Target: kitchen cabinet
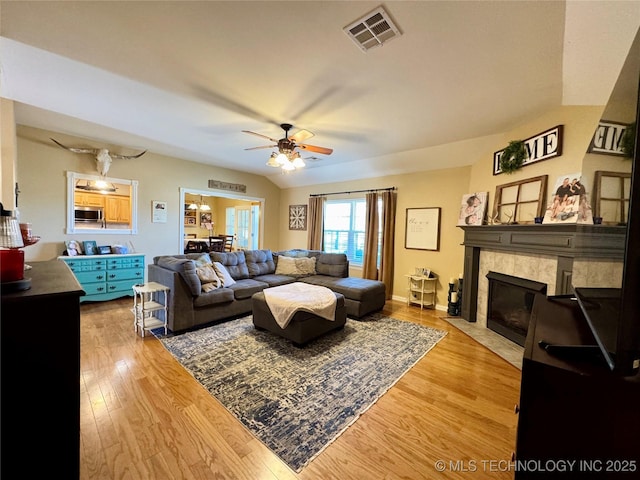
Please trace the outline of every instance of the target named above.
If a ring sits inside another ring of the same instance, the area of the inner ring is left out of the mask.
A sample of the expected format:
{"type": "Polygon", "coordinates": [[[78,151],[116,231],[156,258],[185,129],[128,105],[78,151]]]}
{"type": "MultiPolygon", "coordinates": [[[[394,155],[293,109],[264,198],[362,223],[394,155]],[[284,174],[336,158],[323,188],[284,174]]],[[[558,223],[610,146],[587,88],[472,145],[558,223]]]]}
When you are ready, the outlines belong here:
{"type": "Polygon", "coordinates": [[[129,223],[131,219],[131,203],[129,197],[111,195],[106,197],[105,216],[106,222],[123,223],[129,223]]]}
{"type": "Polygon", "coordinates": [[[101,194],[81,192],[76,192],[74,197],[75,201],[75,205],[80,206],[86,206],[105,207],[105,196],[101,194]]]}

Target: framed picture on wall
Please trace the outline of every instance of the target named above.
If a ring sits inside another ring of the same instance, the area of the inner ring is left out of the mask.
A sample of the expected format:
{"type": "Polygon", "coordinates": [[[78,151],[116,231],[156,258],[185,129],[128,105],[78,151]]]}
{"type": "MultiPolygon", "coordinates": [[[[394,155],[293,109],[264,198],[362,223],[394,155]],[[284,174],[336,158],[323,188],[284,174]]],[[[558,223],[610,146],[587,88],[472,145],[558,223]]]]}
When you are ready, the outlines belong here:
{"type": "Polygon", "coordinates": [[[405,249],[433,250],[439,251],[440,207],[430,207],[428,208],[406,208],[405,249]]]}
{"type": "Polygon", "coordinates": [[[289,230],[307,230],[307,205],[289,205],[289,230]]]}

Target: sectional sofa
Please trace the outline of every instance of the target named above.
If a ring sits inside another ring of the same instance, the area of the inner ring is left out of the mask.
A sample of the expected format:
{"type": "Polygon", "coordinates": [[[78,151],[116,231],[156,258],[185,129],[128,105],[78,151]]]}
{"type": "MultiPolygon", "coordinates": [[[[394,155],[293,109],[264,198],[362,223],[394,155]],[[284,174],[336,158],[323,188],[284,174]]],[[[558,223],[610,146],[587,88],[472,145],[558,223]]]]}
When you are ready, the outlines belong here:
{"type": "Polygon", "coordinates": [[[346,255],[319,251],[299,249],[277,252],[265,249],[233,252],[218,252],[157,256],[148,267],[148,280],[168,286],[170,290],[168,302],[168,328],[174,333],[193,329],[212,322],[233,318],[252,312],[252,296],[268,288],[298,281],[323,286],[343,295],[348,317],[360,318],[383,307],[386,299],[385,286],[383,282],[347,276],[349,265],[346,255]],[[203,282],[199,265],[209,260],[222,265],[232,280],[221,286],[203,282]]]}

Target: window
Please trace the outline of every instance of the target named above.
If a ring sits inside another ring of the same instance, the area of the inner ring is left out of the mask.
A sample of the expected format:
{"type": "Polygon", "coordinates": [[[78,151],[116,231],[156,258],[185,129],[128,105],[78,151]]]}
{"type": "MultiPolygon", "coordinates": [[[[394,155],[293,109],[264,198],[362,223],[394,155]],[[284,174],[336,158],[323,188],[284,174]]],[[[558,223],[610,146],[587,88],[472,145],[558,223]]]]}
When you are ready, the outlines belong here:
{"type": "MultiPolygon", "coordinates": [[[[324,251],[331,253],[345,253],[350,263],[360,266],[363,264],[363,258],[365,242],[366,204],[365,199],[351,199],[347,200],[335,200],[326,202],[324,212],[324,251]]],[[[379,240],[381,236],[381,221],[379,221],[379,240]]],[[[379,211],[381,211],[381,200],[379,200],[379,211]]],[[[380,251],[379,247],[378,260],[379,265],[380,251]]]]}
{"type": "Polygon", "coordinates": [[[138,182],[134,180],[129,180],[67,172],[67,234],[137,234],[137,194],[138,182]]]}

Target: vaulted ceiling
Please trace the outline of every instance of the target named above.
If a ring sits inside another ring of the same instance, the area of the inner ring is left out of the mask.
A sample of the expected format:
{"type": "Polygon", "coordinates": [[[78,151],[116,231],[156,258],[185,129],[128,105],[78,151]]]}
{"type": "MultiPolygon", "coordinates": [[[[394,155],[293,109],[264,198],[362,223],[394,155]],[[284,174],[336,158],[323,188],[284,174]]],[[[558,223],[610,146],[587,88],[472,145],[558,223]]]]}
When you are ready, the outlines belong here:
{"type": "Polygon", "coordinates": [[[640,1],[390,1],[383,3],[358,1],[215,1],[34,2],[0,1],[0,96],[14,100],[17,123],[82,137],[87,147],[120,146],[123,153],[143,149],[188,160],[265,175],[282,188],[464,165],[475,159],[453,155],[433,163],[416,161],[423,149],[444,145],[473,142],[480,148],[493,148],[492,137],[560,105],[602,105],[606,102],[640,23],[640,1]],[[301,152],[310,159],[306,168],[286,175],[266,165],[271,149],[244,150],[272,143],[241,131],[248,130],[277,139],[284,133],[278,125],[286,122],[315,133],[308,143],[334,149],[333,155],[301,152]],[[382,46],[363,52],[342,29],[382,5],[402,34],[382,46]]]}

